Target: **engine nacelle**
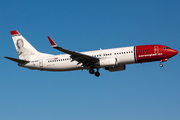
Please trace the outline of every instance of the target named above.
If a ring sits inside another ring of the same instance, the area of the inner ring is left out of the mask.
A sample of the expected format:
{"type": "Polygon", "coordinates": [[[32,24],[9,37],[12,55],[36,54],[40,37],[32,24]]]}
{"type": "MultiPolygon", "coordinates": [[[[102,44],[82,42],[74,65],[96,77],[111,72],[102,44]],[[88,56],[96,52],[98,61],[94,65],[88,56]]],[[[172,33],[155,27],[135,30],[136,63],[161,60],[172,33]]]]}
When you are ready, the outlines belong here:
{"type": "Polygon", "coordinates": [[[109,70],[109,72],[121,71],[126,69],[126,66],[124,65],[118,65],[111,67],[107,67],[104,69],[109,70]]]}
{"type": "Polygon", "coordinates": [[[102,58],[104,59],[100,59],[99,64],[101,67],[115,66],[117,63],[117,59],[115,58],[102,58]]]}

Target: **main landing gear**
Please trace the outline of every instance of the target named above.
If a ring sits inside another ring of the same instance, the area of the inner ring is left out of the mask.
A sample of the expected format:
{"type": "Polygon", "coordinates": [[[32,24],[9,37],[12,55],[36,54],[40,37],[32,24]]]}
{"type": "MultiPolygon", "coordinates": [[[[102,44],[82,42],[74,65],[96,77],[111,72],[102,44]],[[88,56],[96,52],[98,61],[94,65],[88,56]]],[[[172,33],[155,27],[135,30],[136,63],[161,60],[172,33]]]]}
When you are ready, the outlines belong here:
{"type": "Polygon", "coordinates": [[[89,73],[92,74],[93,74],[97,77],[99,77],[100,76],[99,69],[98,67],[96,72],[95,73],[94,69],[89,69],[89,73]]]}

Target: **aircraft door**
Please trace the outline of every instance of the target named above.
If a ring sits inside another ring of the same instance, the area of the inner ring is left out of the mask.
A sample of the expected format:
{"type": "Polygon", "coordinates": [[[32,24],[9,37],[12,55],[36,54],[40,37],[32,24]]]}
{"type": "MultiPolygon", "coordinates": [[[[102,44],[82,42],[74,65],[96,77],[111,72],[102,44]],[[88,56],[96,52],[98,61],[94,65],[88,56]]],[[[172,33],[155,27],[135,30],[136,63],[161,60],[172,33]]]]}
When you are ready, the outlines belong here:
{"type": "Polygon", "coordinates": [[[42,67],[43,67],[43,59],[40,59],[39,62],[39,66],[42,67]]]}
{"type": "Polygon", "coordinates": [[[156,54],[156,58],[158,56],[159,50],[158,46],[154,46],[154,53],[156,54]]]}

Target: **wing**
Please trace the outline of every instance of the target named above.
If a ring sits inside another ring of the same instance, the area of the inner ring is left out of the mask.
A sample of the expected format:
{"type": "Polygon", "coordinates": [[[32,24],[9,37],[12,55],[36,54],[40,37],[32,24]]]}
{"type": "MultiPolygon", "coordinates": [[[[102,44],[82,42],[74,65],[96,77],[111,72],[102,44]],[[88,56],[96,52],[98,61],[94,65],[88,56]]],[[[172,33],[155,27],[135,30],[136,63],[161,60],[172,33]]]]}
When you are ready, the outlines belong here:
{"type": "Polygon", "coordinates": [[[74,60],[75,60],[79,63],[77,64],[82,63],[83,63],[83,66],[87,66],[97,62],[100,60],[98,58],[94,57],[88,55],[73,51],[65,49],[61,47],[57,46],[57,45],[48,35],[48,38],[52,47],[63,52],[67,54],[69,54],[73,61],[74,60]]]}
{"type": "Polygon", "coordinates": [[[6,58],[15,62],[19,63],[23,63],[24,64],[29,63],[29,61],[19,59],[8,57],[3,57],[6,58]]]}

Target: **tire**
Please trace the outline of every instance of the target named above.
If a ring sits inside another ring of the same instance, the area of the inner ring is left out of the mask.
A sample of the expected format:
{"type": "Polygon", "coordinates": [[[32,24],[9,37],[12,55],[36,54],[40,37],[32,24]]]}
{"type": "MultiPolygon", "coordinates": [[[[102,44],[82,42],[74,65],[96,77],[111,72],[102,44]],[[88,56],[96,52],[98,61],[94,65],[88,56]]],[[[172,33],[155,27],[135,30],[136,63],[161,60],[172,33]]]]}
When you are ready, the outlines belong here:
{"type": "Polygon", "coordinates": [[[163,64],[160,64],[160,67],[163,67],[163,64]]]}
{"type": "Polygon", "coordinates": [[[99,72],[95,72],[95,76],[98,77],[100,76],[100,73],[99,72]]]}
{"type": "Polygon", "coordinates": [[[93,69],[89,69],[89,73],[92,74],[94,74],[94,70],[93,69]]]}

